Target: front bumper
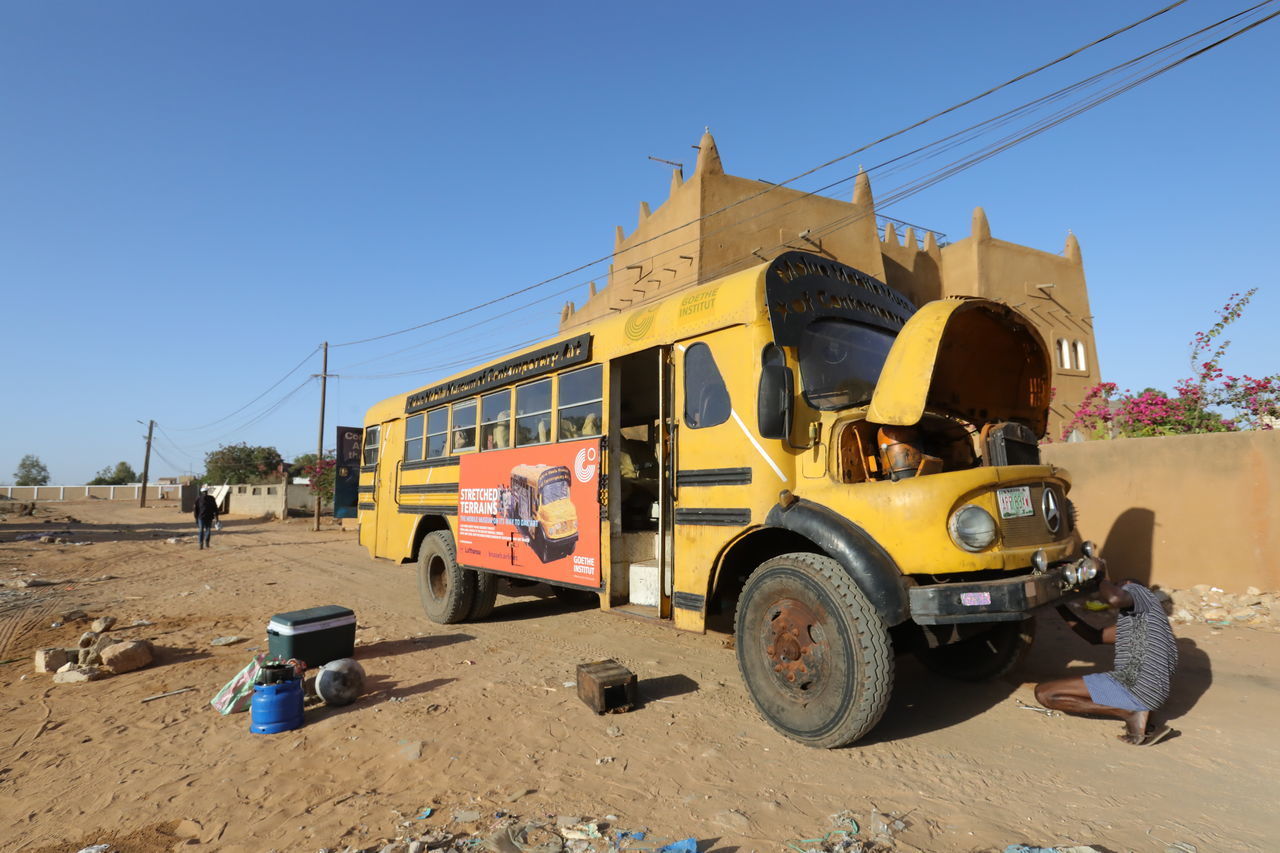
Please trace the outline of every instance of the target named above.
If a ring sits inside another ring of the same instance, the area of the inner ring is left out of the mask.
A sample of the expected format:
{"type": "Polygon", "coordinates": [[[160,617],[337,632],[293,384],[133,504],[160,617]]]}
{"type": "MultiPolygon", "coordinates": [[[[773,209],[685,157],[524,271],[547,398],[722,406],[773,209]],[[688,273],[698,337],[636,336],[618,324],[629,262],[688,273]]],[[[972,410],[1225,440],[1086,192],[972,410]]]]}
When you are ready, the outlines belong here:
{"type": "Polygon", "coordinates": [[[1030,617],[1033,610],[1096,590],[1102,574],[1102,564],[1086,555],[1072,562],[1057,565],[1040,574],[1031,574],[990,581],[958,582],[909,588],[910,619],[921,625],[935,625],[990,622],[1019,621],[1030,617]],[[1098,571],[1092,579],[1071,584],[1066,579],[1067,569],[1071,569],[1077,574],[1090,564],[1098,571]]]}

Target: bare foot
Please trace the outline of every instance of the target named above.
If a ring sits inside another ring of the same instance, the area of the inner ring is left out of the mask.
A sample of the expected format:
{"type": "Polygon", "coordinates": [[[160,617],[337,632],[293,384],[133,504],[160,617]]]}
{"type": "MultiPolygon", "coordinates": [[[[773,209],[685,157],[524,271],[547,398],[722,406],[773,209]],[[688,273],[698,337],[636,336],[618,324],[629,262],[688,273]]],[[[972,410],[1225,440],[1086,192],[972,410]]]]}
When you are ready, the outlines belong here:
{"type": "Polygon", "coordinates": [[[1123,741],[1135,745],[1141,744],[1146,735],[1150,711],[1132,711],[1125,717],[1126,727],[1126,733],[1119,738],[1123,741]]]}

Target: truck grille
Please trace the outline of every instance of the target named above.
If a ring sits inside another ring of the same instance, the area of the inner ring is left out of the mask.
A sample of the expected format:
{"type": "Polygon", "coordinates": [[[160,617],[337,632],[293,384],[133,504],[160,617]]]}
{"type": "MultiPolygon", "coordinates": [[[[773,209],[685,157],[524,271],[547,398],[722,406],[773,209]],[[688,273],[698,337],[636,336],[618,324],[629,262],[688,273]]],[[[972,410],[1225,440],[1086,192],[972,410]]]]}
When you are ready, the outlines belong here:
{"type": "Polygon", "coordinates": [[[1069,503],[1059,488],[1042,484],[1030,484],[1031,497],[1034,514],[1030,516],[999,520],[1004,547],[1022,547],[1062,540],[1070,535],[1073,525],[1069,503]],[[1054,533],[1050,532],[1043,515],[1043,497],[1046,489],[1052,490],[1057,500],[1060,522],[1058,531],[1054,533]]]}

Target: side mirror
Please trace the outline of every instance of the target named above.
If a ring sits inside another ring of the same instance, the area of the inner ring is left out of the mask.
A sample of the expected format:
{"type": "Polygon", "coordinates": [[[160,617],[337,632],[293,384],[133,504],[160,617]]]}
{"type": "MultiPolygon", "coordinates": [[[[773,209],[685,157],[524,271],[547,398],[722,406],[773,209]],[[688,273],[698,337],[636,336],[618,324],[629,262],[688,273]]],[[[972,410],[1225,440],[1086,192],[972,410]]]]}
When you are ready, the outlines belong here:
{"type": "Polygon", "coordinates": [[[757,420],[759,432],[762,437],[772,439],[786,439],[790,436],[792,420],[792,409],[794,393],[794,381],[791,369],[782,364],[764,364],[761,369],[759,384],[757,406],[757,420]]]}

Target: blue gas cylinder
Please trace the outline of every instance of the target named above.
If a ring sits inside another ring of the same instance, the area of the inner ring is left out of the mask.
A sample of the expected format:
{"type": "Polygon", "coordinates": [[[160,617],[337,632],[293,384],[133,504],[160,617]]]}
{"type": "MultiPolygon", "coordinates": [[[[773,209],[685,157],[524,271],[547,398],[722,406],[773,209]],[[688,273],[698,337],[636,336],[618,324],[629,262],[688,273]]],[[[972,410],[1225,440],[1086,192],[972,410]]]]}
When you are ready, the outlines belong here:
{"type": "Polygon", "coordinates": [[[300,728],[304,722],[304,701],[302,678],[295,674],[291,666],[278,666],[266,665],[258,675],[250,705],[251,733],[272,734],[300,728]]]}

